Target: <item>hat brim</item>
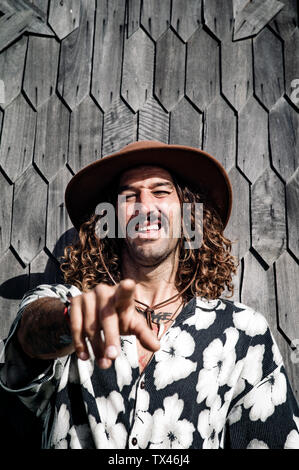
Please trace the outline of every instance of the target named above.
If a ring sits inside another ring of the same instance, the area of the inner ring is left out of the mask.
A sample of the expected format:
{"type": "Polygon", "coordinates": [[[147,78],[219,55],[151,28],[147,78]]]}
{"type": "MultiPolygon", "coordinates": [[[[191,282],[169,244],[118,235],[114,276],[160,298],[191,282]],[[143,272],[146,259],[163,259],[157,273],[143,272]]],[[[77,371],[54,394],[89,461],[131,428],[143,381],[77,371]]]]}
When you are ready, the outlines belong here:
{"type": "Polygon", "coordinates": [[[141,165],[149,165],[158,166],[176,174],[187,183],[204,187],[208,194],[210,201],[217,211],[225,227],[230,217],[232,205],[232,188],[227,174],[220,162],[206,152],[196,148],[179,145],[167,145],[159,142],[147,141],[140,141],[129,145],[118,152],[98,160],[81,169],[70,181],[65,192],[65,202],[68,213],[75,228],[79,231],[81,224],[86,221],[99,202],[103,202],[104,195],[111,184],[117,180],[125,170],[141,165]]]}

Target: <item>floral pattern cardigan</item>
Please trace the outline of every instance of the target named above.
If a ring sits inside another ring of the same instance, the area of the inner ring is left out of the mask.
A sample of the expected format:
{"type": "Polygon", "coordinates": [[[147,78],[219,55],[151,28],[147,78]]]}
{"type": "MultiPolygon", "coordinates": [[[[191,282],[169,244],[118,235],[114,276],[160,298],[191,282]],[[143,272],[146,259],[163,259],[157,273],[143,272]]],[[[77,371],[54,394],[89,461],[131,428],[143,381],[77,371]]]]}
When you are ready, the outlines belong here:
{"type": "Polygon", "coordinates": [[[51,361],[45,361],[45,370],[34,377],[34,371],[30,370],[30,360],[16,348],[13,338],[23,311],[27,304],[40,297],[55,296],[65,300],[68,295],[74,296],[82,294],[75,286],[57,284],[39,286],[25,295],[5,343],[5,360],[0,373],[0,383],[4,389],[17,394],[24,404],[43,420],[44,426],[42,442],[42,448],[157,449],[278,449],[299,448],[299,410],[285,371],[282,358],[264,316],[246,305],[221,298],[210,301],[195,296],[182,310],[169,330],[162,336],[160,350],[155,353],[141,375],[139,371],[136,336],[121,336],[121,353],[109,370],[102,370],[96,364],[91,350],[91,359],[82,362],[75,354],[51,361]]]}

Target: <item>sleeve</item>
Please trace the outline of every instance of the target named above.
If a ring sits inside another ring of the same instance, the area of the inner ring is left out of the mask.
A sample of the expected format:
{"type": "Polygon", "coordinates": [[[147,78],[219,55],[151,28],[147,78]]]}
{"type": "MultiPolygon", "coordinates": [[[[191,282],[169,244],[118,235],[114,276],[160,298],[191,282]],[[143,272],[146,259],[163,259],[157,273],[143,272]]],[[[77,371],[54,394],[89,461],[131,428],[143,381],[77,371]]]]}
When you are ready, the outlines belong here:
{"type": "Polygon", "coordinates": [[[236,395],[226,420],[224,448],[235,449],[299,449],[299,408],[287,376],[283,361],[274,338],[265,319],[265,332],[260,332],[252,337],[236,388],[240,392],[236,395]]]}
{"type": "Polygon", "coordinates": [[[52,285],[41,285],[34,289],[27,292],[19,305],[19,309],[10,329],[8,336],[4,341],[4,346],[1,357],[0,372],[0,384],[4,390],[16,394],[25,406],[31,410],[38,417],[42,417],[61,377],[68,360],[68,356],[58,358],[54,360],[41,360],[29,358],[22,350],[16,338],[16,334],[23,312],[28,304],[42,297],[60,297],[64,302],[68,297],[72,297],[82,294],[75,286],[59,284],[52,285]]]}

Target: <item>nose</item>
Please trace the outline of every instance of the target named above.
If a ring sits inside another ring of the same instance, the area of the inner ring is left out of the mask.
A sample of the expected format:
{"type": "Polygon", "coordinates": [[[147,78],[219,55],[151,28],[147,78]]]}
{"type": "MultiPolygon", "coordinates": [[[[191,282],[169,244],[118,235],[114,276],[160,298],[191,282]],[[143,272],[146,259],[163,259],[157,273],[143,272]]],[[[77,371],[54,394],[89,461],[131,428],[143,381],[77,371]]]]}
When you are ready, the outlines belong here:
{"type": "Polygon", "coordinates": [[[145,218],[149,218],[151,213],[153,218],[154,215],[155,216],[159,217],[160,212],[158,208],[157,207],[155,199],[153,195],[149,192],[141,190],[136,200],[137,206],[135,210],[139,215],[143,215],[145,218]]]}

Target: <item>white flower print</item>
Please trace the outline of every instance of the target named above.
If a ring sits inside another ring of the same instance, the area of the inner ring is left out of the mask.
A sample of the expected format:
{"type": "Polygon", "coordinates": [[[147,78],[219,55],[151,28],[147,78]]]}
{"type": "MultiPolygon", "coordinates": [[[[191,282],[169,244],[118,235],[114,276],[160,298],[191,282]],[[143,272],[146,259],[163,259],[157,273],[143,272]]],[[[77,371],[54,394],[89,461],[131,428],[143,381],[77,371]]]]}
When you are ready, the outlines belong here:
{"type": "Polygon", "coordinates": [[[297,430],[295,429],[291,430],[287,437],[284,446],[285,449],[299,449],[299,418],[294,415],[293,414],[293,419],[295,423],[297,430]]]}
{"type": "Polygon", "coordinates": [[[244,408],[250,408],[249,418],[253,421],[261,420],[263,423],[274,413],[275,407],[285,402],[287,394],[287,385],[285,375],[280,372],[280,367],[274,370],[274,372],[269,375],[259,384],[250,391],[244,398],[244,408]]]}
{"type": "Polygon", "coordinates": [[[263,441],[256,439],[254,439],[250,441],[246,448],[249,449],[269,449],[268,445],[263,441]]]}
{"type": "Polygon", "coordinates": [[[225,330],[226,337],[226,341],[224,345],[220,339],[214,339],[203,352],[203,367],[198,376],[198,381],[196,387],[198,393],[197,398],[197,403],[201,403],[205,398],[207,406],[211,406],[217,395],[219,386],[225,385],[229,381],[235,367],[236,357],[235,346],[239,337],[238,331],[235,328],[231,327],[225,330]]]}
{"type": "Polygon", "coordinates": [[[230,412],[228,417],[227,420],[230,425],[231,425],[237,422],[241,419],[242,415],[242,406],[240,405],[235,405],[230,412]]]}
{"type": "Polygon", "coordinates": [[[179,327],[175,327],[168,330],[168,334],[162,338],[160,350],[155,353],[155,359],[157,363],[154,373],[155,383],[157,390],[159,390],[165,387],[174,381],[186,378],[191,373],[196,370],[197,363],[186,358],[192,355],[195,349],[195,342],[191,335],[185,331],[182,331],[179,327]]]}
{"type": "Polygon", "coordinates": [[[205,329],[209,328],[214,322],[216,318],[216,310],[225,310],[225,305],[222,301],[218,299],[209,301],[205,300],[200,297],[196,297],[196,310],[194,314],[182,323],[191,326],[195,326],[196,330],[205,329]]]}
{"type": "Polygon", "coordinates": [[[70,444],[70,448],[75,449],[82,449],[91,448],[92,444],[89,426],[86,424],[81,424],[83,425],[72,426],[68,434],[70,435],[71,439],[70,444]]]}
{"type": "Polygon", "coordinates": [[[168,397],[163,400],[163,404],[164,410],[160,409],[156,410],[153,416],[153,423],[150,449],[151,448],[156,449],[185,449],[190,447],[192,443],[192,436],[195,429],[192,423],[185,419],[181,420],[179,419],[182,413],[184,405],[183,400],[179,399],[177,393],[172,396],[168,397]]]}
{"type": "Polygon", "coordinates": [[[132,369],[138,367],[138,356],[137,352],[136,336],[129,336],[121,337],[121,352],[118,356],[114,362],[116,371],[117,381],[118,386],[121,391],[124,386],[130,384],[132,380],[132,369]]]}
{"type": "Polygon", "coordinates": [[[252,337],[260,334],[262,335],[266,333],[268,326],[268,324],[265,318],[261,313],[257,312],[253,309],[241,303],[235,302],[235,306],[243,310],[233,313],[233,322],[235,327],[243,331],[248,335],[252,337]]]}
{"type": "Polygon", "coordinates": [[[221,408],[221,400],[219,395],[217,395],[210,409],[206,409],[201,412],[198,417],[198,421],[197,428],[201,436],[204,440],[202,449],[214,449],[219,448],[220,443],[219,440],[219,434],[223,429],[227,409],[227,405],[223,405],[221,408]]]}
{"type": "MultiPolygon", "coordinates": [[[[143,449],[147,447],[151,435],[152,429],[152,425],[153,417],[148,411],[150,398],[149,394],[146,390],[138,388],[138,394],[136,398],[135,409],[134,426],[132,431],[137,439],[139,447],[143,449]]],[[[129,398],[135,399],[136,387],[134,386],[130,394],[129,398]]],[[[132,409],[130,418],[130,422],[133,423],[133,417],[134,409],[132,409]]]]}
{"type": "Polygon", "coordinates": [[[124,448],[126,443],[127,433],[125,427],[122,423],[116,423],[119,413],[125,411],[123,398],[119,392],[112,391],[107,398],[101,397],[96,398],[96,402],[101,420],[98,424],[93,416],[90,417],[91,428],[97,448],[101,449],[124,448]]]}
{"type": "Polygon", "coordinates": [[[54,420],[55,426],[53,435],[52,440],[52,442],[55,448],[66,448],[64,447],[65,443],[61,444],[60,441],[65,440],[67,434],[70,427],[70,415],[66,405],[62,404],[60,407],[59,411],[57,414],[57,409],[55,407],[55,413],[54,420]]]}

